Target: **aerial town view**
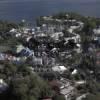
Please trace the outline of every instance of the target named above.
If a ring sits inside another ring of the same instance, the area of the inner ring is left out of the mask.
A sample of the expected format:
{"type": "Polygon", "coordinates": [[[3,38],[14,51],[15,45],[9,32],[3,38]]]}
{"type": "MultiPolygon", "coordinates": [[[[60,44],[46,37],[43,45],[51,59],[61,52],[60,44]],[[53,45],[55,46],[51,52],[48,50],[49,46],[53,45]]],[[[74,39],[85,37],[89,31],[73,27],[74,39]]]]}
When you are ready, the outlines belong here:
{"type": "Polygon", "coordinates": [[[100,5],[100,1],[98,0],[40,0],[0,0],[0,100],[100,100],[100,11],[99,13],[100,5]]]}

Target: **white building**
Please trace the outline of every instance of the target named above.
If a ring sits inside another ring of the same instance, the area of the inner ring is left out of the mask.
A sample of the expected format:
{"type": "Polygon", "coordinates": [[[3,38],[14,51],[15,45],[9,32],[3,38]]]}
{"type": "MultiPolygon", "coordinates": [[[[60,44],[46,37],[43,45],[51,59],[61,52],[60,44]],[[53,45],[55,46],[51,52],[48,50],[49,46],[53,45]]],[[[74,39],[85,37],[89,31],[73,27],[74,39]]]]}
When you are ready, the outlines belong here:
{"type": "Polygon", "coordinates": [[[58,41],[60,37],[63,37],[64,36],[63,32],[57,32],[55,33],[54,33],[50,35],[53,40],[58,41]]]}
{"type": "Polygon", "coordinates": [[[64,66],[60,66],[58,65],[53,67],[52,66],[52,70],[55,72],[59,72],[61,74],[68,69],[64,66]]]}
{"type": "Polygon", "coordinates": [[[74,40],[75,43],[80,43],[81,40],[80,35],[73,33],[74,36],[72,37],[66,37],[64,38],[66,42],[67,44],[69,40],[74,40]]]}
{"type": "Polygon", "coordinates": [[[17,32],[17,29],[13,28],[8,32],[14,33],[12,32],[17,32]]]}
{"type": "Polygon", "coordinates": [[[74,82],[77,84],[75,85],[81,85],[86,84],[86,81],[82,80],[74,82]]]}
{"type": "Polygon", "coordinates": [[[74,75],[76,75],[78,72],[77,68],[76,70],[75,68],[71,74],[74,75]]]}
{"type": "Polygon", "coordinates": [[[93,29],[94,34],[99,35],[100,33],[100,28],[96,28],[98,29],[93,29]]]}
{"type": "Polygon", "coordinates": [[[100,28],[95,29],[93,30],[94,34],[94,40],[99,42],[100,44],[100,28]]]}
{"type": "Polygon", "coordinates": [[[84,100],[82,99],[86,98],[87,94],[84,94],[76,98],[76,100],[84,100]]]}
{"type": "Polygon", "coordinates": [[[0,93],[4,91],[8,88],[8,86],[4,81],[3,79],[0,79],[0,93]]]}
{"type": "Polygon", "coordinates": [[[33,57],[33,64],[36,65],[43,65],[43,61],[41,57],[33,57]]]}
{"type": "Polygon", "coordinates": [[[17,45],[16,48],[16,52],[19,53],[25,48],[23,45],[17,45]]]}

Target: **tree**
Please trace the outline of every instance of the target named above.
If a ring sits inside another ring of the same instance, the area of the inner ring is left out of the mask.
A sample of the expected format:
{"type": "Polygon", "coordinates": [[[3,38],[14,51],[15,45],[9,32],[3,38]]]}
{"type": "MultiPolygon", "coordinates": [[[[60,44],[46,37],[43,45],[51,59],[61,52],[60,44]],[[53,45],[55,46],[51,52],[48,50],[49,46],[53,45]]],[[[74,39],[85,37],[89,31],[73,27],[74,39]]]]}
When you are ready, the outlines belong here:
{"type": "Polygon", "coordinates": [[[64,96],[62,95],[58,95],[58,94],[52,99],[55,100],[65,100],[64,96]]]}
{"type": "Polygon", "coordinates": [[[87,95],[87,97],[81,100],[100,100],[100,93],[98,93],[95,95],[91,94],[87,95]]]}
{"type": "Polygon", "coordinates": [[[16,65],[12,64],[13,63],[3,62],[2,67],[3,65],[3,69],[1,69],[0,73],[1,75],[0,76],[5,76],[0,78],[2,78],[6,79],[8,81],[9,76],[11,78],[12,76],[13,78],[16,73],[17,69],[16,65]]]}
{"type": "Polygon", "coordinates": [[[18,25],[14,23],[5,21],[0,21],[0,32],[2,33],[9,32],[9,30],[11,30],[13,28],[18,28],[18,25]]]}

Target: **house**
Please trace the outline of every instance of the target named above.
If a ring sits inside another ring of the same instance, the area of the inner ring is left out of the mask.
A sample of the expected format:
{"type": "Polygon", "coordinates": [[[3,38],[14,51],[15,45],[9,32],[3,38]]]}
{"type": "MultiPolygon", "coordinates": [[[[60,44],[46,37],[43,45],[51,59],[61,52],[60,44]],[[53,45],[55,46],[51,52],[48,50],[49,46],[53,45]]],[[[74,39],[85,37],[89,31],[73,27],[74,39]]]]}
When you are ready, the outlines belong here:
{"type": "Polygon", "coordinates": [[[5,54],[4,53],[0,53],[0,61],[6,60],[5,59],[5,54]]]}
{"type": "Polygon", "coordinates": [[[17,45],[16,48],[16,53],[20,53],[25,47],[22,45],[17,45]]]}
{"type": "Polygon", "coordinates": [[[2,93],[2,92],[7,90],[8,86],[4,81],[3,79],[0,79],[0,93],[2,93]]]}
{"type": "Polygon", "coordinates": [[[65,97],[65,100],[70,100],[71,95],[73,95],[75,90],[76,89],[72,86],[70,81],[64,78],[61,78],[61,80],[53,80],[49,82],[50,85],[56,93],[59,93],[65,97]]]}
{"type": "Polygon", "coordinates": [[[57,48],[53,48],[51,51],[51,52],[55,53],[53,52],[58,52],[58,49],[57,48]]]}
{"type": "Polygon", "coordinates": [[[17,38],[21,36],[21,33],[18,33],[14,36],[17,38]]]}
{"type": "Polygon", "coordinates": [[[95,28],[97,29],[93,29],[94,35],[94,41],[98,41],[99,45],[100,43],[100,28],[95,28]]]}
{"type": "Polygon", "coordinates": [[[13,36],[18,37],[20,37],[21,36],[21,32],[18,31],[20,30],[13,28],[8,32],[13,36]]]}
{"type": "Polygon", "coordinates": [[[76,98],[76,100],[82,100],[86,98],[87,94],[84,94],[76,98]]]}
{"type": "Polygon", "coordinates": [[[76,53],[81,53],[82,51],[81,44],[77,43],[76,46],[76,48],[74,48],[74,51],[78,52],[76,53]]]}
{"type": "Polygon", "coordinates": [[[67,31],[70,33],[73,33],[73,29],[71,28],[70,27],[67,31]]]}
{"type": "Polygon", "coordinates": [[[45,16],[43,17],[44,21],[53,21],[54,19],[53,20],[52,16],[45,16]]]}
{"type": "Polygon", "coordinates": [[[69,40],[74,40],[75,43],[80,43],[81,40],[80,35],[73,33],[74,36],[70,37],[65,37],[64,39],[66,42],[67,44],[69,40]]]}
{"type": "Polygon", "coordinates": [[[17,33],[17,29],[13,28],[8,32],[13,33],[17,33]]]}
{"type": "Polygon", "coordinates": [[[96,52],[96,58],[99,59],[100,59],[100,51],[96,52]]]}
{"type": "Polygon", "coordinates": [[[30,32],[30,29],[28,28],[23,28],[23,33],[24,33],[26,34],[30,32]]]}
{"type": "Polygon", "coordinates": [[[40,38],[45,37],[46,37],[48,36],[44,33],[40,32],[36,34],[33,36],[36,38],[42,37],[40,38]]]}
{"type": "Polygon", "coordinates": [[[95,35],[100,34],[100,28],[97,28],[93,29],[94,34],[97,34],[95,35]]]}
{"type": "Polygon", "coordinates": [[[68,69],[64,66],[60,66],[58,65],[53,67],[52,66],[52,70],[55,72],[59,72],[61,74],[68,69]]]}
{"type": "Polygon", "coordinates": [[[60,93],[65,96],[65,98],[66,100],[70,100],[72,94],[73,96],[74,92],[74,87],[70,86],[69,86],[66,88],[61,89],[61,92],[60,93]]]}
{"type": "Polygon", "coordinates": [[[77,84],[75,85],[82,85],[86,84],[86,81],[82,80],[74,82],[77,84]]]}
{"type": "Polygon", "coordinates": [[[72,97],[75,93],[75,88],[72,86],[70,81],[65,79],[64,79],[59,82],[63,85],[60,87],[60,92],[63,96],[64,94],[65,100],[71,100],[71,95],[72,97]]]}
{"type": "Polygon", "coordinates": [[[43,24],[41,28],[43,32],[47,32],[48,30],[48,28],[46,24],[43,24]]]}
{"type": "Polygon", "coordinates": [[[84,25],[84,23],[80,21],[79,21],[77,23],[82,29],[84,25]]]}
{"type": "Polygon", "coordinates": [[[43,59],[40,57],[33,57],[33,62],[32,60],[33,65],[43,65],[43,59]]]}
{"type": "Polygon", "coordinates": [[[41,33],[41,27],[35,27],[35,32],[39,33],[40,31],[41,33]]]}
{"type": "Polygon", "coordinates": [[[27,42],[29,42],[32,37],[33,36],[28,36],[26,39],[27,42]]]}
{"type": "Polygon", "coordinates": [[[24,57],[14,57],[12,61],[14,63],[18,65],[19,64],[23,64],[26,60],[28,58],[24,57]]]}
{"type": "Polygon", "coordinates": [[[72,30],[73,31],[79,28],[81,26],[70,26],[70,30],[71,28],[72,30]]]}
{"type": "Polygon", "coordinates": [[[60,37],[63,37],[64,36],[63,32],[56,32],[50,35],[50,36],[53,40],[58,41],[60,37]]]}
{"type": "Polygon", "coordinates": [[[49,34],[51,34],[55,32],[55,27],[51,26],[49,26],[47,32],[49,34]]]}
{"type": "Polygon", "coordinates": [[[71,74],[74,75],[76,75],[78,72],[78,70],[76,69],[74,69],[71,74]]]}
{"type": "Polygon", "coordinates": [[[30,50],[30,49],[26,47],[26,48],[23,49],[19,52],[20,56],[26,56],[27,57],[34,56],[34,54],[33,50],[30,50]]]}
{"type": "Polygon", "coordinates": [[[32,31],[32,35],[36,34],[35,33],[35,28],[32,28],[31,31],[32,31]]]}
{"type": "Polygon", "coordinates": [[[100,52],[98,52],[100,51],[96,52],[96,65],[99,66],[100,66],[100,52]]]}
{"type": "Polygon", "coordinates": [[[55,19],[55,21],[61,23],[62,21],[63,20],[57,19],[55,19]]]}

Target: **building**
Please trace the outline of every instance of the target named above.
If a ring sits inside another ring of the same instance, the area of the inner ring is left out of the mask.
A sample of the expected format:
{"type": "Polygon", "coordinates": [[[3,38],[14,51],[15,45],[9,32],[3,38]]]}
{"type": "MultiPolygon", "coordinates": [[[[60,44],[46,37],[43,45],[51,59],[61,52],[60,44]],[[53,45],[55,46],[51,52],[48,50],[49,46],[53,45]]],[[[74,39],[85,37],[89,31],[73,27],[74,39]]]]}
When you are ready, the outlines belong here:
{"type": "Polygon", "coordinates": [[[57,33],[50,34],[50,37],[55,41],[59,41],[59,38],[64,36],[63,32],[55,32],[57,33]]]}
{"type": "Polygon", "coordinates": [[[34,56],[34,51],[29,49],[29,47],[28,49],[27,47],[23,49],[19,52],[20,56],[26,56],[27,57],[34,56]]]}
{"type": "Polygon", "coordinates": [[[33,65],[43,65],[43,61],[41,57],[33,57],[33,62],[32,60],[33,65]]]}
{"type": "Polygon", "coordinates": [[[4,81],[3,79],[0,79],[0,93],[1,93],[7,90],[8,86],[4,81]]]}
{"type": "Polygon", "coordinates": [[[59,72],[61,74],[68,69],[64,66],[57,65],[53,67],[52,66],[52,70],[55,72],[59,72]]]}

